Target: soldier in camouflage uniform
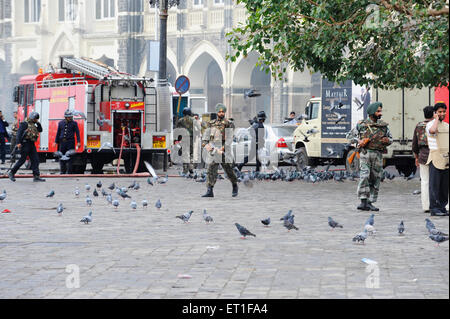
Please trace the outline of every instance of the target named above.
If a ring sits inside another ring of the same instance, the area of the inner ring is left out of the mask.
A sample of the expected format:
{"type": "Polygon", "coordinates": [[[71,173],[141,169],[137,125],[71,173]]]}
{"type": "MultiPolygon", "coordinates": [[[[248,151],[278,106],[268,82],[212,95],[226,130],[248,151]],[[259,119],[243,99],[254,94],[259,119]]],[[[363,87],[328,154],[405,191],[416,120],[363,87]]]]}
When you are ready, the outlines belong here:
{"type": "Polygon", "coordinates": [[[358,142],[361,143],[363,139],[367,138],[371,139],[365,146],[360,149],[360,179],[357,194],[362,203],[357,207],[359,210],[372,211],[378,211],[379,209],[372,205],[377,199],[381,178],[383,173],[383,165],[382,154],[387,152],[386,146],[392,144],[393,139],[386,122],[380,120],[382,115],[382,103],[377,102],[369,105],[367,109],[368,118],[364,120],[359,121],[356,127],[358,142]]]}
{"type": "Polygon", "coordinates": [[[429,153],[428,141],[426,134],[426,126],[433,118],[434,111],[433,106],[428,106],[423,109],[425,120],[418,123],[415,128],[413,137],[412,146],[412,150],[415,157],[416,166],[420,168],[421,192],[421,199],[423,211],[428,214],[430,208],[429,197],[429,167],[430,166],[426,165],[428,159],[429,153]]]}
{"type": "Polygon", "coordinates": [[[213,188],[217,179],[219,163],[221,164],[232,184],[233,189],[232,192],[232,196],[235,197],[238,195],[238,191],[237,178],[232,168],[233,164],[232,162],[226,160],[225,153],[225,140],[226,136],[225,133],[227,128],[235,128],[233,123],[225,118],[226,106],[220,103],[216,105],[216,110],[218,118],[209,122],[207,130],[205,131],[204,138],[202,145],[208,152],[217,152],[220,159],[218,162],[216,158],[209,164],[207,172],[207,193],[201,197],[214,197],[213,188]],[[214,144],[223,146],[219,149],[216,149],[214,144]]]}
{"type": "Polygon", "coordinates": [[[14,176],[20,167],[25,163],[27,156],[31,157],[30,158],[31,164],[31,170],[32,168],[34,178],[33,179],[34,182],[42,182],[46,180],[41,178],[40,179],[39,164],[39,159],[35,144],[39,136],[39,133],[42,132],[42,127],[38,120],[40,115],[36,112],[31,112],[27,120],[22,122],[19,127],[17,134],[17,147],[20,151],[20,158],[11,170],[8,175],[11,181],[15,182],[15,178],[14,176]]]}
{"type": "Polygon", "coordinates": [[[10,162],[13,163],[15,162],[16,154],[16,141],[17,133],[19,126],[18,114],[17,111],[14,111],[13,116],[14,114],[14,123],[12,127],[11,134],[10,149],[11,159],[10,157],[10,162]]]}
{"type": "MultiPolygon", "coordinates": [[[[184,108],[183,111],[183,118],[179,119],[176,125],[176,128],[182,128],[186,129],[189,133],[190,140],[189,158],[187,157],[187,153],[182,150],[183,160],[183,174],[187,175],[189,173],[193,174],[193,166],[192,162],[193,156],[193,125],[194,119],[190,108],[184,108]]],[[[181,141],[180,137],[178,140],[181,141]]]]}

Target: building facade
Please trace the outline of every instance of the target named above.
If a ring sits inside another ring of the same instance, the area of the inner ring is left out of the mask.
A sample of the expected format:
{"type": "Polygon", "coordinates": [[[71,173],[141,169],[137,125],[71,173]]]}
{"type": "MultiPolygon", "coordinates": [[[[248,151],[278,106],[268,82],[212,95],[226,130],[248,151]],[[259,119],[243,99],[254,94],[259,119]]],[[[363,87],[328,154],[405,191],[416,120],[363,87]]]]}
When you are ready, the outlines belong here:
{"type": "MultiPolygon", "coordinates": [[[[157,77],[157,73],[149,70],[150,41],[157,41],[159,37],[159,12],[145,0],[0,0],[0,86],[2,103],[0,107],[9,119],[15,106],[11,101],[12,90],[20,76],[37,73],[39,68],[59,67],[59,56],[89,57],[115,67],[121,71],[137,75],[157,77]]],[[[229,106],[228,116],[233,117],[239,126],[246,126],[250,118],[263,109],[271,122],[280,123],[292,110],[300,114],[310,96],[320,96],[320,76],[306,71],[302,73],[288,70],[283,81],[276,80],[256,66],[258,55],[251,52],[246,59],[240,58],[234,63],[224,58],[230,49],[225,34],[246,20],[246,9],[232,0],[181,0],[179,6],[169,9],[168,25],[167,72],[169,82],[173,84],[177,76],[182,74],[188,76],[191,82],[190,94],[193,111],[198,113],[213,112],[216,104],[221,102],[229,106]],[[262,96],[245,98],[244,91],[255,88],[262,96]]]]}

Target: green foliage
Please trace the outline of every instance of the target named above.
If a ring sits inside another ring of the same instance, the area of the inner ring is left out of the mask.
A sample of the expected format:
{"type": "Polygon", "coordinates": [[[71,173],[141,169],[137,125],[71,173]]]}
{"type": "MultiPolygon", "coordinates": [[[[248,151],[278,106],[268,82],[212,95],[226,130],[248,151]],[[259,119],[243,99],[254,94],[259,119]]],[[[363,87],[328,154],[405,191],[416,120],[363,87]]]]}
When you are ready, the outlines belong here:
{"type": "Polygon", "coordinates": [[[282,78],[286,63],[296,71],[303,71],[307,68],[314,72],[320,72],[331,81],[341,82],[346,79],[351,79],[358,84],[367,84],[386,89],[447,85],[449,81],[449,14],[444,0],[434,1],[407,1],[397,0],[385,1],[315,0],[236,0],[245,5],[249,15],[245,25],[240,25],[226,35],[233,51],[226,56],[233,62],[241,55],[246,56],[249,51],[256,51],[260,54],[258,65],[268,65],[274,77],[282,78]]]}

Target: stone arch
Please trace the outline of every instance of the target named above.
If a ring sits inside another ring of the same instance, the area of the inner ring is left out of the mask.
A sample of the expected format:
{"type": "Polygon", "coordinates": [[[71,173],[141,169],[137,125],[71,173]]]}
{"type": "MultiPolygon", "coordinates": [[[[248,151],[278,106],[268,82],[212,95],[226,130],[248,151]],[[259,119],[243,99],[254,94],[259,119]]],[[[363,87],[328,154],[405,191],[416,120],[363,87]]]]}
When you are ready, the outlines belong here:
{"type": "Polygon", "coordinates": [[[271,74],[261,70],[261,67],[256,65],[259,55],[255,52],[250,52],[247,57],[238,59],[232,68],[232,73],[231,78],[232,82],[232,96],[231,96],[233,112],[233,116],[237,124],[236,125],[244,126],[248,124],[248,120],[253,118],[260,111],[265,111],[268,123],[271,119],[271,98],[272,94],[271,85],[271,74]],[[257,97],[244,97],[245,90],[254,89],[261,95],[257,97]]]}
{"type": "Polygon", "coordinates": [[[288,73],[288,105],[289,111],[293,111],[297,114],[303,113],[304,109],[308,100],[313,96],[321,96],[321,77],[320,73],[312,73],[310,69],[305,69],[303,72],[299,71],[294,72],[291,68],[288,73]]]}
{"type": "Polygon", "coordinates": [[[224,92],[223,88],[225,79],[225,63],[220,52],[210,43],[202,40],[188,57],[183,68],[183,72],[190,78],[190,87],[191,105],[195,113],[211,112],[215,112],[215,105],[218,103],[223,103],[224,96],[224,92]],[[206,102],[206,111],[205,107],[206,102]]]}
{"type": "Polygon", "coordinates": [[[74,49],[75,47],[70,38],[65,32],[61,32],[57,39],[54,43],[50,52],[49,58],[48,61],[54,65],[59,67],[60,62],[59,57],[62,56],[73,56],[74,54],[74,49]]]}
{"type": "Polygon", "coordinates": [[[32,57],[31,57],[27,60],[22,62],[19,66],[17,73],[20,74],[28,75],[37,74],[39,70],[39,67],[37,63],[38,61],[36,60],[32,57]]]}

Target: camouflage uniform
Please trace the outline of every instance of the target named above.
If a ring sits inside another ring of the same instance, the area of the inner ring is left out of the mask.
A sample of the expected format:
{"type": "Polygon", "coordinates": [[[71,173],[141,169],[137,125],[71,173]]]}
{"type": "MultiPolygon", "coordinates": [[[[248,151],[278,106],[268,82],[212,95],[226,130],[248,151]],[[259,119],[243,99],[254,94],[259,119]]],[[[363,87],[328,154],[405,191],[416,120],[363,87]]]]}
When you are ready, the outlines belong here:
{"type": "Polygon", "coordinates": [[[20,124],[18,119],[16,118],[14,121],[14,122],[11,133],[10,151],[11,155],[11,163],[15,163],[16,153],[17,152],[15,148],[16,144],[17,130],[18,132],[19,124],[20,124]]]}
{"type": "Polygon", "coordinates": [[[176,123],[176,128],[182,128],[186,129],[189,133],[190,140],[189,158],[187,158],[187,153],[183,152],[183,173],[186,174],[189,172],[193,173],[193,166],[192,162],[193,156],[193,123],[194,119],[192,116],[186,115],[185,116],[178,120],[177,125],[176,123]]]}
{"type": "Polygon", "coordinates": [[[361,140],[365,138],[371,137],[371,141],[360,151],[360,179],[357,192],[359,199],[367,199],[372,203],[377,202],[379,187],[383,172],[383,165],[382,154],[387,152],[386,146],[392,144],[393,139],[386,122],[379,120],[376,123],[369,118],[358,122],[356,129],[359,139],[361,140]],[[389,143],[385,144],[380,141],[384,137],[389,137],[389,143]]]}
{"type": "MultiPolygon", "coordinates": [[[[230,128],[235,129],[234,123],[224,118],[223,120],[217,119],[213,120],[208,123],[208,127],[203,136],[207,139],[203,139],[202,148],[207,145],[205,144],[217,142],[217,145],[225,146],[225,129],[230,128]],[[221,141],[217,140],[221,137],[221,141]]],[[[207,172],[207,187],[214,187],[217,179],[219,162],[214,161],[209,164],[207,172]]],[[[233,170],[232,162],[226,163],[225,152],[221,155],[220,165],[221,164],[228,177],[233,185],[237,184],[237,178],[233,170]]]]}

